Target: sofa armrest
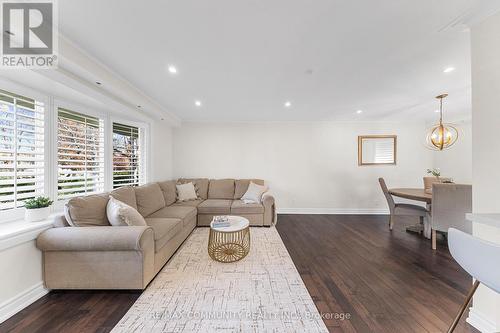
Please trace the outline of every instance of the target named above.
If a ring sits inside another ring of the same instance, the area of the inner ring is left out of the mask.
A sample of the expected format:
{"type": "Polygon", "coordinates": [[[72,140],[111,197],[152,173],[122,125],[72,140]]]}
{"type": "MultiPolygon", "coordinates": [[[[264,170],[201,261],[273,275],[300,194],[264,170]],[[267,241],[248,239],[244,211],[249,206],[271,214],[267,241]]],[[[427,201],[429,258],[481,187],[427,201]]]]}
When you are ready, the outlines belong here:
{"type": "Polygon", "coordinates": [[[264,207],[264,223],[262,223],[266,226],[270,226],[273,225],[276,221],[276,216],[275,201],[274,197],[270,194],[264,194],[262,198],[262,203],[264,207]]]}
{"type": "Polygon", "coordinates": [[[43,251],[141,251],[152,250],[147,248],[154,245],[154,234],[152,228],[147,226],[98,226],[94,227],[66,227],[49,229],[40,234],[37,239],[37,248],[43,251]]]}

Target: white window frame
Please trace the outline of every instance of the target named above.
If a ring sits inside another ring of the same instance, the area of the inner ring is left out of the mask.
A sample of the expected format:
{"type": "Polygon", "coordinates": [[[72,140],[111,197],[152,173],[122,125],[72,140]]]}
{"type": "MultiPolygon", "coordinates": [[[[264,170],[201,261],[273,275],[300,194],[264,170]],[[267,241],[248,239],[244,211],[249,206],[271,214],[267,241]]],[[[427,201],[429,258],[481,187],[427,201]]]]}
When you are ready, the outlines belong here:
{"type": "MultiPolygon", "coordinates": [[[[140,128],[145,132],[140,142],[143,148],[143,152],[141,155],[141,163],[143,164],[144,178],[145,183],[149,182],[151,172],[150,155],[151,123],[147,120],[143,120],[143,116],[139,115],[135,118],[124,117],[115,111],[96,108],[73,102],[64,98],[57,97],[51,94],[42,92],[11,81],[6,79],[0,78],[0,88],[9,92],[31,98],[44,103],[44,160],[46,167],[44,170],[44,195],[49,197],[55,202],[51,207],[52,212],[62,211],[63,207],[67,200],[57,200],[58,158],[57,149],[58,135],[58,109],[62,108],[77,112],[102,119],[104,124],[104,166],[105,170],[104,177],[104,192],[108,192],[112,190],[113,178],[113,165],[112,124],[115,122],[140,128]]],[[[25,208],[21,207],[0,211],[0,224],[4,222],[19,221],[23,221],[25,208]]]]}
{"type": "Polygon", "coordinates": [[[53,167],[51,168],[53,180],[51,184],[51,198],[53,198],[54,202],[53,206],[55,210],[62,210],[65,203],[70,199],[63,199],[59,200],[57,199],[58,179],[58,147],[58,112],[59,108],[65,109],[86,115],[95,117],[103,120],[104,136],[104,193],[108,190],[106,186],[106,178],[108,178],[107,169],[107,161],[109,153],[113,153],[109,149],[109,145],[106,144],[106,139],[107,135],[106,131],[108,127],[109,117],[108,113],[100,110],[92,108],[76,103],[63,99],[58,98],[54,100],[53,107],[54,117],[52,125],[54,129],[54,136],[52,142],[53,148],[52,163],[53,167]]]}
{"type": "MultiPolygon", "coordinates": [[[[46,125],[50,123],[53,116],[52,114],[51,101],[50,97],[35,90],[20,85],[16,83],[0,79],[0,88],[12,93],[34,99],[44,104],[44,162],[47,166],[50,160],[50,151],[51,147],[50,140],[50,128],[46,125]]],[[[24,218],[25,208],[21,207],[0,211],[0,223],[24,218]]],[[[44,191],[45,195],[50,197],[50,184],[52,180],[50,178],[50,172],[49,168],[44,168],[44,191]]]]}
{"type": "Polygon", "coordinates": [[[112,140],[113,132],[113,123],[119,123],[125,125],[137,127],[144,131],[143,137],[139,136],[139,145],[143,147],[143,151],[141,155],[141,162],[143,166],[144,178],[144,184],[148,183],[150,178],[150,163],[148,162],[150,159],[150,136],[151,138],[150,129],[150,124],[145,122],[136,121],[121,117],[117,116],[111,115],[109,125],[109,144],[106,145],[111,149],[108,171],[110,175],[108,187],[110,192],[113,188],[113,144],[112,140]]]}

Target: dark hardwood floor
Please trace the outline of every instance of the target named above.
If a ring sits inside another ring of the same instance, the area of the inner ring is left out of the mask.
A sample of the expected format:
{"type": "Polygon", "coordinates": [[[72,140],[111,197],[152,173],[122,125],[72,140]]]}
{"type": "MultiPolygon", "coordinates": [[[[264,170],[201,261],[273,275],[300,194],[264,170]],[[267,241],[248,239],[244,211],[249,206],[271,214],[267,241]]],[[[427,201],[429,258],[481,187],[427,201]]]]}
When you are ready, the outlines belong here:
{"type": "MultiPolygon", "coordinates": [[[[277,228],[303,280],[319,311],[325,313],[350,314],[350,320],[326,319],[324,321],[331,332],[445,332],[463,301],[466,293],[471,284],[471,277],[456,264],[449,254],[444,238],[440,238],[437,251],[432,251],[430,241],[424,239],[419,235],[405,232],[405,227],[417,221],[410,219],[398,219],[392,232],[388,231],[387,216],[349,215],[280,215],[277,228]]],[[[455,332],[478,332],[465,322],[466,312],[455,332]]]]}
{"type": "Polygon", "coordinates": [[[109,332],[130,308],[141,294],[141,291],[53,291],[51,292],[0,325],[0,332],[17,332],[36,333],[63,332],[73,333],[96,332],[109,332]]]}
{"type": "MultiPolygon", "coordinates": [[[[432,252],[430,242],[417,235],[405,233],[404,226],[415,222],[411,220],[398,220],[393,231],[389,233],[386,216],[324,215],[280,215],[277,228],[287,248],[319,311],[328,316],[335,314],[351,317],[343,320],[326,318],[325,322],[331,332],[444,332],[464,298],[472,279],[451,259],[444,241],[438,242],[438,251],[432,252]]],[[[109,332],[139,296],[141,292],[127,291],[59,291],[50,293],[0,325],[0,332],[28,332],[32,333],[65,332],[109,332]]],[[[477,332],[462,320],[456,332],[477,332]]]]}

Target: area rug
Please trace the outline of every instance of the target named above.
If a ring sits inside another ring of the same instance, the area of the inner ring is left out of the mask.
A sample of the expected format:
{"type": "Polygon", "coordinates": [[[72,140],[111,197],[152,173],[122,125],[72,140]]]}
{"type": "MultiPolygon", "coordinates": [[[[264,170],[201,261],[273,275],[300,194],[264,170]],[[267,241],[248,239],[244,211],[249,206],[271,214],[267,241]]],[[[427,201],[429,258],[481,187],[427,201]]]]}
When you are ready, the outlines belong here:
{"type": "Polygon", "coordinates": [[[196,228],[190,236],[115,327],[112,333],[131,332],[302,332],[328,332],[276,229],[272,228],[251,228],[251,249],[247,257],[235,263],[219,263],[212,260],[207,253],[209,228],[196,228]]]}

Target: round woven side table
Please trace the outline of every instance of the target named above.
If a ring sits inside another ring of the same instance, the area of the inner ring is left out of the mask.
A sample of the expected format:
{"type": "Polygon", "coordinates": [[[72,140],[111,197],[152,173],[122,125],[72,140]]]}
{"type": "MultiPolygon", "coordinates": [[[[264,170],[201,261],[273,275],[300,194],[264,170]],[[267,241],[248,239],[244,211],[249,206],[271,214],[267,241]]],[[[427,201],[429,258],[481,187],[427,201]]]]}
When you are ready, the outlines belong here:
{"type": "Polygon", "coordinates": [[[238,216],[227,216],[230,225],[223,227],[214,227],[214,221],[211,221],[208,246],[208,252],[211,258],[214,260],[225,263],[231,263],[242,259],[249,253],[250,247],[250,232],[248,219],[238,216]]]}

